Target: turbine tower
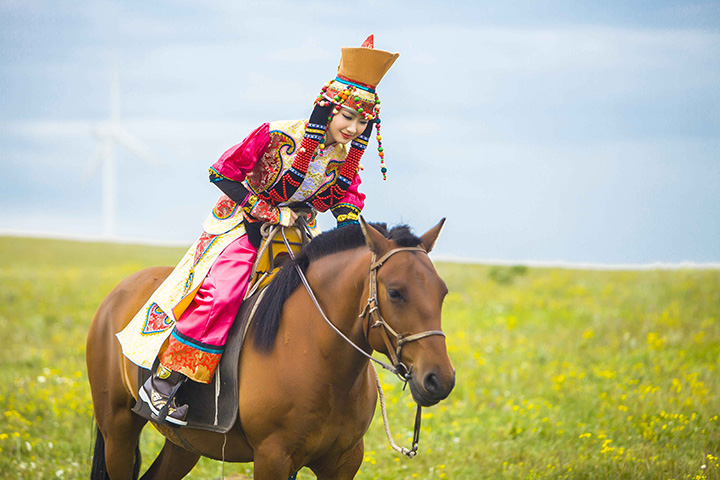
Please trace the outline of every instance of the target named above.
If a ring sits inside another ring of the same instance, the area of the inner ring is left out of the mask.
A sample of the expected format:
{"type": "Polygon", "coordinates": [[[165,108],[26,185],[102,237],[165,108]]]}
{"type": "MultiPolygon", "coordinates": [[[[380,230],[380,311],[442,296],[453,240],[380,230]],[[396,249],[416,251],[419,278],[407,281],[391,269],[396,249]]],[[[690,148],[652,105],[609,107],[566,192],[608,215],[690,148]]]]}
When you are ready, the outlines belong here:
{"type": "Polygon", "coordinates": [[[116,238],[117,187],[116,182],[116,145],[121,145],[138,157],[151,165],[158,166],[163,164],[153,156],[150,150],[143,142],[129,134],[122,126],[120,122],[120,92],[117,66],[115,62],[111,68],[110,81],[110,116],[108,120],[98,124],[92,129],[92,133],[100,142],[96,155],[88,167],[88,175],[92,175],[102,165],[102,198],[103,236],[107,238],[116,238]]]}

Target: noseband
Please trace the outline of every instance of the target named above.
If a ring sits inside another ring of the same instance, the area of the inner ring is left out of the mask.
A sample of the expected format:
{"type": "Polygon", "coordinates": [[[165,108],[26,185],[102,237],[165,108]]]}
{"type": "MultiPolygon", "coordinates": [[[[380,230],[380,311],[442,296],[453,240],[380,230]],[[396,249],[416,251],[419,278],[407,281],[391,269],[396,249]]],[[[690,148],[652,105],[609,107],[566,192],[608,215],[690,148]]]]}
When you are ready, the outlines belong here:
{"type": "Polygon", "coordinates": [[[432,330],[406,336],[398,333],[391,327],[383,317],[380,311],[377,295],[377,275],[380,268],[392,255],[405,251],[417,251],[428,254],[422,247],[401,247],[389,251],[378,260],[375,251],[372,255],[369,278],[369,298],[359,318],[367,317],[366,326],[364,330],[368,342],[371,329],[379,328],[384,342],[388,351],[388,356],[392,363],[395,372],[404,381],[409,380],[412,367],[408,368],[401,360],[402,349],[405,344],[435,335],[446,337],[441,330],[432,330]],[[393,347],[390,336],[395,337],[396,347],[393,347]]]}

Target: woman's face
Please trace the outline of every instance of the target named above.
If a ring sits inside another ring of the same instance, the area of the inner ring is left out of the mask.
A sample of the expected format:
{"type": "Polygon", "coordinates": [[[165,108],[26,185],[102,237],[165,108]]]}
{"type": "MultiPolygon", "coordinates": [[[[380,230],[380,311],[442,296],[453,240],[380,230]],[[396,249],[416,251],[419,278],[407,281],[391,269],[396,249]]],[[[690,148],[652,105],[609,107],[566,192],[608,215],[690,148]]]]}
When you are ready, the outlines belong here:
{"type": "Polygon", "coordinates": [[[344,144],[348,143],[362,134],[367,126],[368,122],[365,118],[353,110],[345,108],[341,108],[340,112],[335,115],[328,126],[326,137],[326,145],[330,145],[335,143],[344,144]]]}

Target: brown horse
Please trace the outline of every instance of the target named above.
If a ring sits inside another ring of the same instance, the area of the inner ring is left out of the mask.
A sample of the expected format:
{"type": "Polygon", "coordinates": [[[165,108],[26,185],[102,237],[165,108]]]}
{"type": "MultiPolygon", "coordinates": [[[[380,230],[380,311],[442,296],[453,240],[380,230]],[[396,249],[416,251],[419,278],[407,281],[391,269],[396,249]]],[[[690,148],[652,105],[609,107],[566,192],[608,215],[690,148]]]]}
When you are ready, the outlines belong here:
{"type": "MultiPolygon", "coordinates": [[[[166,437],[164,447],[142,479],[182,479],[202,456],[233,462],[254,462],[254,479],[286,480],[306,465],[321,479],[353,479],[363,461],[364,447],[363,438],[375,411],[377,396],[373,367],[367,357],[353,347],[328,325],[301,282],[297,267],[303,271],[323,311],[341,332],[368,354],[376,350],[406,364],[412,397],[421,406],[431,406],[448,396],[454,385],[455,375],[441,330],[441,307],[447,289],[428,256],[445,220],[419,238],[411,234],[407,227],[396,227],[388,232],[382,224],[341,227],[316,237],[293,262],[289,262],[278,274],[261,303],[240,357],[239,416],[235,426],[226,434],[183,428],[180,440],[174,428],[155,425],[166,437]],[[377,323],[371,326],[368,311],[374,311],[375,318],[386,319],[390,335],[377,323]]],[[[92,478],[137,479],[140,467],[138,441],[146,420],[131,411],[137,396],[137,368],[122,355],[115,333],[120,332],[169,273],[171,268],[152,268],[137,273],[124,280],[103,301],[91,325],[87,343],[88,373],[98,428],[92,478]]]]}

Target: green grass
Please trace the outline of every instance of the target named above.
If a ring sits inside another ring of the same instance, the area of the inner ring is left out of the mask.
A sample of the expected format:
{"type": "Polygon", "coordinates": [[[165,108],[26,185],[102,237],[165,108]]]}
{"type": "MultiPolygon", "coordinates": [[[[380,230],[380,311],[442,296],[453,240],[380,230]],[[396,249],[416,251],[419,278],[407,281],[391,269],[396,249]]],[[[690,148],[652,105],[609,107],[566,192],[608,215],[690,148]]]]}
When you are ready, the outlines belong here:
{"type": "MultiPolygon", "coordinates": [[[[450,354],[457,370],[457,386],[446,402],[425,410],[419,455],[411,460],[399,457],[388,446],[378,413],[366,437],[366,453],[359,479],[598,478],[719,479],[720,471],[720,271],[588,271],[447,264],[437,265],[450,290],[444,309],[444,323],[450,354]]],[[[175,264],[185,249],[115,245],[0,237],[0,477],[11,479],[88,478],[92,440],[92,409],[84,361],[86,330],[100,301],[120,279],[146,266],[175,264]]],[[[414,410],[409,395],[392,377],[383,377],[391,425],[397,444],[409,444],[414,410]]],[[[223,464],[203,458],[188,478],[221,478],[223,464]]],[[[143,434],[144,467],[148,466],[161,444],[161,437],[150,427],[143,434]]],[[[252,472],[251,465],[224,465],[225,478],[241,479],[252,472]]],[[[308,470],[302,470],[299,479],[314,478],[308,470]]]]}

